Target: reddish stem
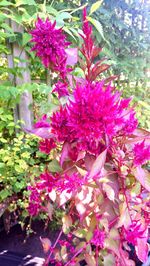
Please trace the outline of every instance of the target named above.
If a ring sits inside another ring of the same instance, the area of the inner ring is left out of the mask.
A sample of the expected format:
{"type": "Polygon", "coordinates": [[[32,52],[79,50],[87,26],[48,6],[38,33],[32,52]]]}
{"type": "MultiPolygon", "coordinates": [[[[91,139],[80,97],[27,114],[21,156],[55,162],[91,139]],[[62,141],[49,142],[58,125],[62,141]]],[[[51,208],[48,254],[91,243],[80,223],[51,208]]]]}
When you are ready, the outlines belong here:
{"type": "Polygon", "coordinates": [[[96,245],[96,266],[98,266],[98,257],[99,253],[98,248],[96,245]]]}
{"type": "Polygon", "coordinates": [[[78,256],[76,255],[79,255],[83,250],[86,246],[88,244],[85,245],[77,251],[74,255],[64,266],[69,266],[72,260],[78,256]]]}
{"type": "Polygon", "coordinates": [[[49,264],[51,256],[53,252],[53,251],[57,244],[63,232],[63,230],[61,230],[52,248],[51,247],[51,251],[47,259],[46,258],[45,266],[47,266],[49,264]]]}

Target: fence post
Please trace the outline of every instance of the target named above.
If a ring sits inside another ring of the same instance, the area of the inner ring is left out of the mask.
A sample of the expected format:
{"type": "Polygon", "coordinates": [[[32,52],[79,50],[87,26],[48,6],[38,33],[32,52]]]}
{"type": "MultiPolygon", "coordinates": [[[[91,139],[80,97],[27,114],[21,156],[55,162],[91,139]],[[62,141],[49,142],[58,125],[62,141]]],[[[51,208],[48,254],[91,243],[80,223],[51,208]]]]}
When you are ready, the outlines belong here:
{"type": "MultiPolygon", "coordinates": [[[[33,113],[31,108],[33,103],[32,94],[25,90],[21,96],[19,106],[19,119],[25,122],[24,123],[22,126],[22,128],[26,128],[30,129],[32,128],[33,118],[33,113]]],[[[28,69],[27,56],[26,52],[23,47],[20,47],[15,41],[12,46],[13,59],[16,57],[20,57],[20,58],[25,61],[19,61],[18,66],[19,67],[23,67],[24,69],[22,73],[22,77],[20,77],[16,75],[15,78],[15,85],[21,85],[24,83],[31,83],[31,79],[29,70],[28,69]]],[[[24,32],[23,27],[17,24],[16,22],[12,21],[11,22],[11,26],[14,32],[22,33],[24,32]]]]}

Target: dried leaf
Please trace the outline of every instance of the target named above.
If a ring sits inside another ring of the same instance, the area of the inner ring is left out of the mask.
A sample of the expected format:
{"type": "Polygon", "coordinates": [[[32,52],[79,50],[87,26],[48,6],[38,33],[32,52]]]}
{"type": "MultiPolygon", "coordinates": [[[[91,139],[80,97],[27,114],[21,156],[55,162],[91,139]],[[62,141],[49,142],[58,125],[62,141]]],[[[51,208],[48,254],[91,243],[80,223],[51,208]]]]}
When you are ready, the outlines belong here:
{"type": "Polygon", "coordinates": [[[43,247],[44,253],[47,253],[50,249],[51,245],[51,241],[47,238],[44,238],[40,237],[40,241],[41,241],[43,247]]]}

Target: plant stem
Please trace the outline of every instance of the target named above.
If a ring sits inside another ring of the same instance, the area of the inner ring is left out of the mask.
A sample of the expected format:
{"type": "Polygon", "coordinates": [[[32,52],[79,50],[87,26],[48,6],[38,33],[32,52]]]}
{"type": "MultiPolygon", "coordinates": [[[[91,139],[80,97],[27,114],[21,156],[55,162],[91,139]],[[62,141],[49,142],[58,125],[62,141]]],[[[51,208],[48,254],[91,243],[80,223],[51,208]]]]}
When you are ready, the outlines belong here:
{"type": "Polygon", "coordinates": [[[46,258],[46,262],[45,266],[48,265],[49,262],[52,254],[53,252],[53,250],[56,246],[63,232],[63,230],[61,230],[52,248],[51,247],[51,251],[47,259],[46,258]]]}
{"type": "Polygon", "coordinates": [[[98,256],[99,252],[98,251],[98,247],[96,245],[96,266],[98,266],[98,256]]]}
{"type": "Polygon", "coordinates": [[[69,266],[71,261],[78,255],[80,254],[85,247],[85,246],[81,248],[74,254],[74,256],[63,266],[69,266]]]}

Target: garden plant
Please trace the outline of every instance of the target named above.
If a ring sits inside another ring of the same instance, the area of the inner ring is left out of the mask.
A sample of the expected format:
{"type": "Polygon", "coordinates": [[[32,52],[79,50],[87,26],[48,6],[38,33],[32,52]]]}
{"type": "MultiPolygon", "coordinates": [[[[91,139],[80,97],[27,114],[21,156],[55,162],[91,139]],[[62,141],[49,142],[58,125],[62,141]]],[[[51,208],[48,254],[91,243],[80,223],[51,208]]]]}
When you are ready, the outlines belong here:
{"type": "Polygon", "coordinates": [[[112,265],[125,266],[135,265],[134,261],[129,258],[131,247],[135,247],[135,252],[140,261],[146,262],[149,249],[148,245],[150,214],[149,204],[150,180],[150,175],[145,165],[150,158],[150,135],[148,131],[138,128],[138,123],[134,109],[131,105],[131,98],[124,99],[111,82],[118,77],[112,76],[103,79],[103,73],[110,67],[106,62],[106,58],[97,61],[97,57],[103,50],[95,44],[93,36],[92,27],[89,23],[85,8],[83,14],[83,25],[81,35],[83,42],[80,49],[73,48],[67,40],[62,28],[57,28],[55,22],[51,22],[48,18],[44,20],[38,18],[35,28],[31,33],[34,45],[32,49],[41,60],[43,64],[48,70],[50,74],[57,72],[57,80],[53,86],[52,97],[57,97],[61,105],[49,116],[45,114],[34,126],[32,132],[42,138],[39,143],[39,150],[50,155],[55,166],[51,171],[51,164],[46,163],[44,172],[39,177],[35,177],[34,184],[28,187],[30,194],[28,211],[32,217],[41,212],[47,212],[51,220],[56,209],[62,210],[62,228],[54,245],[47,238],[43,244],[48,255],[44,265],[52,264],[56,266],[79,265],[83,261],[88,265],[94,266],[103,265],[112,265]],[[83,72],[81,77],[73,76],[73,69],[75,64],[79,64],[83,72]]]}

